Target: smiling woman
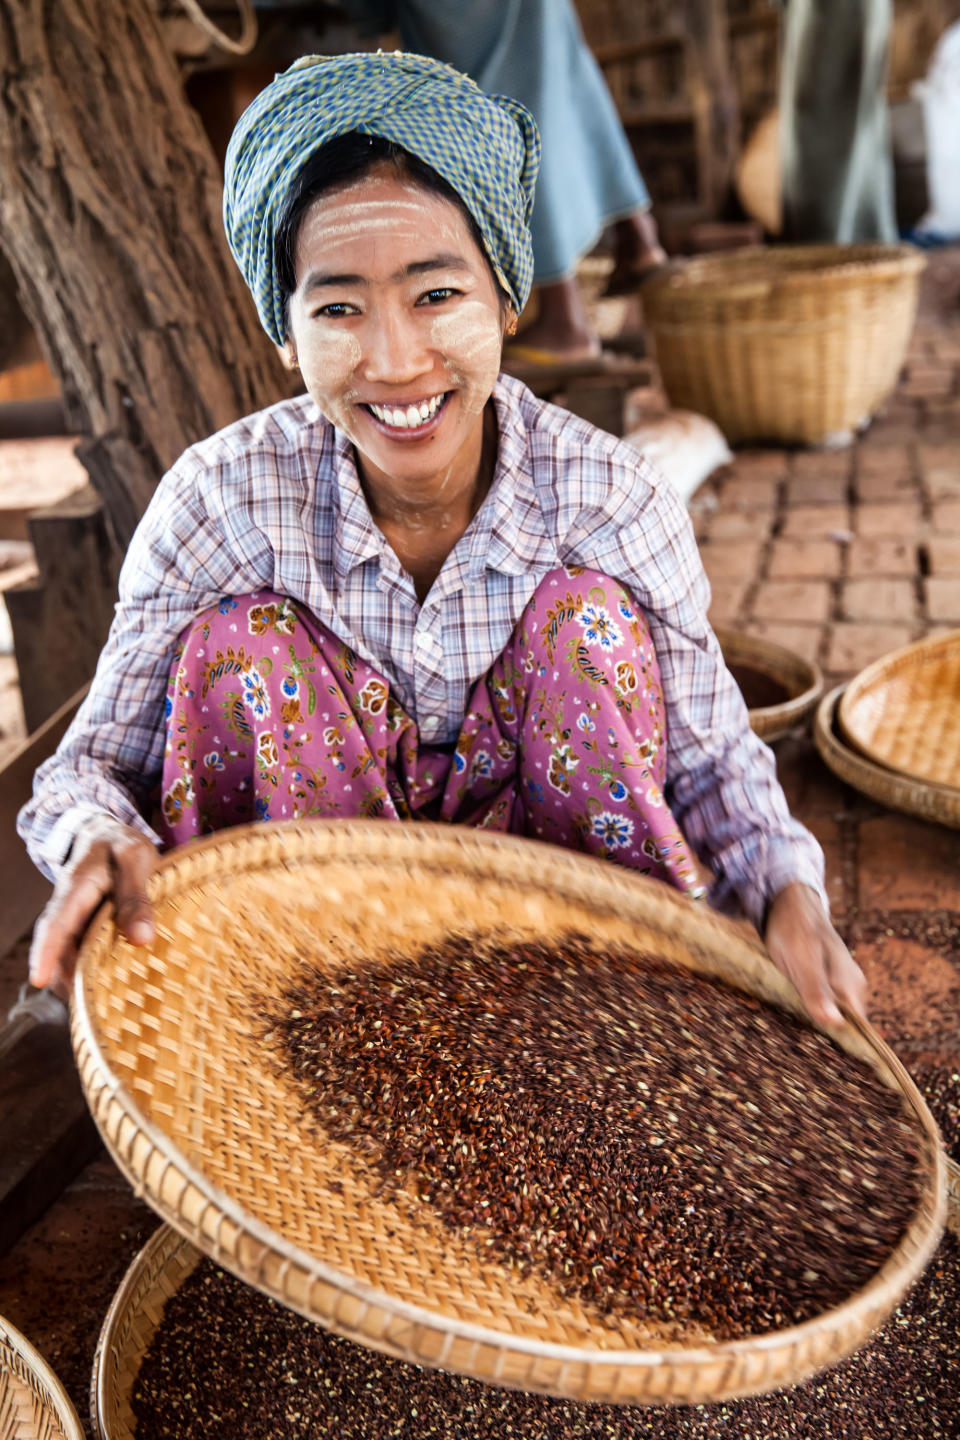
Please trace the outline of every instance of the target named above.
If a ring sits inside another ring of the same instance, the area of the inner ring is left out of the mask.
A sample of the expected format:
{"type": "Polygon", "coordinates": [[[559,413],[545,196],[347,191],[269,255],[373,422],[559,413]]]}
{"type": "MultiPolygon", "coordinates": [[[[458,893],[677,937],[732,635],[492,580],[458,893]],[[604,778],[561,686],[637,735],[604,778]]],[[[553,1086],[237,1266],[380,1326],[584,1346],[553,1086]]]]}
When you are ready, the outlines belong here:
{"type": "Polygon", "coordinates": [[[21,834],[57,888],[33,942],[32,973],[38,984],[68,982],[79,937],[102,896],[113,891],[120,926],[135,944],[154,935],[145,888],[158,848],[246,820],[368,815],[394,820],[430,819],[515,832],[612,860],[718,904],[738,904],[764,929],[770,951],[819,1020],[836,1021],[838,1000],[860,1007],[863,979],[826,916],[820,847],[789,815],[769,750],[757,739],[705,615],[709,591],[685,511],[635,450],[548,404],[499,371],[502,343],[528,297],[533,272],[529,223],[540,147],[534,123],[513,99],[484,95],[468,77],[421,55],[363,55],[305,58],[267,87],[240,120],[228,153],[224,214],[228,239],[268,333],[302,371],[308,394],[246,418],[186,451],[158,488],[124,564],[116,619],[88,699],[21,814],[21,834]]]}

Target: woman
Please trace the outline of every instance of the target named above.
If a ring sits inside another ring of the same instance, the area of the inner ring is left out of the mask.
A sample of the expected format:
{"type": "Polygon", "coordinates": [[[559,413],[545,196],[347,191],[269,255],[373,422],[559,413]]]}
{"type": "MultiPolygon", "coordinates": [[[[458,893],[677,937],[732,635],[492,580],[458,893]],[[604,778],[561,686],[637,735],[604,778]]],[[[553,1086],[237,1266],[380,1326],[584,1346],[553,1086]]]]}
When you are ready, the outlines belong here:
{"type": "Polygon", "coordinates": [[[756,738],[704,614],[709,593],[685,511],[630,448],[531,395],[517,380],[498,376],[501,347],[528,295],[533,268],[528,223],[538,156],[536,126],[517,101],[483,95],[467,77],[424,57],[400,54],[307,58],[276,79],[242,116],[228,153],[225,204],[227,236],[267,330],[302,372],[308,395],[270,407],[189,449],[163,480],[135,536],[123,570],[117,616],[89,696],[55,757],[41,769],[20,826],[35,859],[57,885],[36,934],[31,963],[36,984],[67,984],[84,927],[103,895],[113,891],[120,926],[133,943],[149,943],[154,928],[145,888],[157,849],[245,819],[357,815],[441,819],[531,835],[628,865],[695,894],[701,887],[700,856],[713,870],[712,901],[740,901],[817,1019],[836,1024],[839,1000],[860,1007],[863,978],[825,915],[820,847],[788,814],[769,751],[756,738]],[[155,833],[140,814],[160,778],[160,815],[155,833]]]}

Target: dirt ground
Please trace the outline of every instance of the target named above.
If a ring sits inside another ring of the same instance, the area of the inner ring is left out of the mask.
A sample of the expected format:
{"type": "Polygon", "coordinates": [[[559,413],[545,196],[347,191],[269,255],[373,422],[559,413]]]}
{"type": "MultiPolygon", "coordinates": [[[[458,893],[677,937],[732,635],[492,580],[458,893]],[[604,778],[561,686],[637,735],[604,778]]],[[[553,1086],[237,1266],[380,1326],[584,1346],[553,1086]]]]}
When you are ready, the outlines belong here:
{"type": "MultiPolygon", "coordinates": [[[[691,508],[714,593],[713,619],[785,644],[820,663],[830,683],[840,682],[883,653],[920,636],[960,626],[960,250],[935,253],[924,281],[921,312],[898,390],[881,415],[851,448],[838,451],[744,450],[697,494],[691,508]]],[[[874,1019],[908,1064],[957,1071],[960,1059],[960,833],[885,809],[841,784],[823,765],[805,733],[775,743],[779,771],[792,807],[825,847],[835,921],[868,974],[874,1019]]],[[[90,1365],[100,1325],[125,1267],[157,1222],[105,1157],[98,1159],[0,1262],[0,1312],[25,1332],[60,1374],[85,1420],[90,1365]]]]}

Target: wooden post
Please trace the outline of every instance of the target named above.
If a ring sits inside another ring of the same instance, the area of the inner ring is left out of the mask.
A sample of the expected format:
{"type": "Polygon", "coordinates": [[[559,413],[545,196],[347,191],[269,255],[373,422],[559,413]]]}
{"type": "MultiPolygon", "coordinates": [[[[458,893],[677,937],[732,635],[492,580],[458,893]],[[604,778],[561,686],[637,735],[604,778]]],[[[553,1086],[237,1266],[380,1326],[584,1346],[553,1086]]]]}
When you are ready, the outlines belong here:
{"type": "Polygon", "coordinates": [[[686,38],[685,52],[688,90],[694,115],[695,138],[701,202],[707,214],[716,217],[721,213],[730,190],[739,149],[739,120],[738,103],[730,67],[725,0],[683,0],[678,7],[678,19],[686,38]]]}
{"type": "Polygon", "coordinates": [[[182,91],[180,77],[146,0],[0,0],[0,244],[16,276],[20,300],[61,383],[70,430],[87,437],[79,452],[103,501],[116,539],[125,546],[162,473],[187,445],[291,391],[274,347],[260,329],[251,299],[227,250],[221,222],[221,178],[210,146],[182,91]]]}

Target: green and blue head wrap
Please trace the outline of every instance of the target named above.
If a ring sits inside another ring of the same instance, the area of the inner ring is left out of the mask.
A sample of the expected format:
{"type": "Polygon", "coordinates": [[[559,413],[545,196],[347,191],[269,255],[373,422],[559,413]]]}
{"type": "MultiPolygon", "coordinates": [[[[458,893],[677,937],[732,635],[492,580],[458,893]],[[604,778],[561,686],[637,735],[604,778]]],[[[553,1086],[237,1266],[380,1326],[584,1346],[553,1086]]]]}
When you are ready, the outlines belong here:
{"type": "Polygon", "coordinates": [[[284,300],[275,267],[274,240],[278,219],[289,187],[309,159],[327,142],[353,131],[390,140],[432,167],[457,193],[476,222],[494,272],[519,314],[528,298],[534,272],[529,222],[540,155],[539,135],[531,114],[518,102],[506,96],[487,96],[471,79],[441,62],[417,54],[376,52],[300,59],[265,88],[242,115],[232,135],[226,158],[224,221],[229,246],[253,295],[263,327],[278,345],[285,340],[284,300]]]}

